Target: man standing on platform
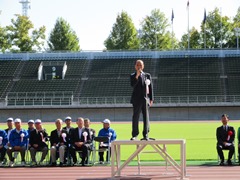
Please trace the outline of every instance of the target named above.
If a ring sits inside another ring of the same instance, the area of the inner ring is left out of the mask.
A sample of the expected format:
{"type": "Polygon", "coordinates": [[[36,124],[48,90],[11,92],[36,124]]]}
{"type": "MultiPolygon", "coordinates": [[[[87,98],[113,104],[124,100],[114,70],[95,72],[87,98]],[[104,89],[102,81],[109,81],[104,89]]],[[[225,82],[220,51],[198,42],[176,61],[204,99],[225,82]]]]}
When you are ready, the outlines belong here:
{"type": "Polygon", "coordinates": [[[132,128],[132,136],[131,140],[135,140],[137,137],[139,133],[139,120],[140,114],[142,111],[143,117],[143,123],[144,125],[142,134],[143,136],[143,140],[148,140],[149,124],[147,117],[148,119],[148,106],[152,106],[153,102],[153,89],[151,76],[149,73],[143,72],[144,66],[144,62],[141,60],[137,60],[135,64],[135,68],[136,72],[130,75],[131,87],[132,85],[133,90],[131,98],[131,102],[133,106],[132,128]]]}
{"type": "Polygon", "coordinates": [[[232,165],[232,164],[231,160],[233,155],[235,151],[234,143],[235,135],[235,131],[233,127],[228,125],[228,120],[229,122],[228,116],[227,114],[223,114],[221,120],[223,125],[217,128],[216,132],[217,142],[217,151],[219,156],[221,160],[220,164],[218,165],[223,166],[224,164],[224,157],[223,150],[229,150],[228,159],[227,161],[228,165],[232,165]]]}

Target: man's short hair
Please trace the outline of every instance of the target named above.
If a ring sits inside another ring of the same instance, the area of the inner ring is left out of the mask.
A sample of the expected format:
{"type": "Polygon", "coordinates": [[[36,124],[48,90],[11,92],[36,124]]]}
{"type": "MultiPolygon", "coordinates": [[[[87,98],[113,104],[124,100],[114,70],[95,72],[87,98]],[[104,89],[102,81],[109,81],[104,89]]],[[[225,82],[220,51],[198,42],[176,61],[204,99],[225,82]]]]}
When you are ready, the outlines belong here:
{"type": "Polygon", "coordinates": [[[229,118],[230,117],[226,114],[224,114],[221,116],[222,118],[225,117],[229,118]]]}
{"type": "Polygon", "coordinates": [[[82,117],[78,117],[76,121],[77,122],[80,120],[84,121],[84,118],[82,117]]]}
{"type": "Polygon", "coordinates": [[[63,123],[62,119],[59,118],[55,120],[55,124],[56,123],[58,122],[63,123]]]}
{"type": "Polygon", "coordinates": [[[85,118],[84,121],[85,123],[85,121],[90,122],[90,119],[89,118],[85,118]]]}
{"type": "Polygon", "coordinates": [[[139,62],[144,65],[144,64],[143,60],[139,59],[135,61],[135,65],[139,62]]]}

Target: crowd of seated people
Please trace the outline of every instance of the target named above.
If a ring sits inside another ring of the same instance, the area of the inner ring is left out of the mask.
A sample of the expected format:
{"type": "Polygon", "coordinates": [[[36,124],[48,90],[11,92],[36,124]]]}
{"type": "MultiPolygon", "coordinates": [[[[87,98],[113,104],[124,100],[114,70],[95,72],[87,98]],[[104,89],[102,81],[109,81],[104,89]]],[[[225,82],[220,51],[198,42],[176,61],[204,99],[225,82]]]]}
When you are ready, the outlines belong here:
{"type": "MultiPolygon", "coordinates": [[[[29,150],[30,155],[29,160],[29,166],[43,166],[48,165],[53,166],[65,166],[69,165],[73,166],[78,164],[77,159],[77,152],[81,160],[80,166],[86,166],[88,162],[89,155],[94,149],[94,139],[96,136],[96,131],[90,127],[90,120],[87,118],[78,117],[76,121],[77,127],[72,127],[72,120],[70,116],[65,118],[65,122],[66,126],[63,128],[63,120],[58,118],[55,122],[56,129],[52,130],[49,135],[43,127],[41,119],[31,120],[28,121],[28,128],[26,131],[22,126],[22,120],[19,118],[14,119],[9,117],[7,120],[7,124],[8,128],[5,130],[0,130],[0,166],[7,166],[14,167],[16,163],[16,159],[19,153],[21,158],[20,166],[26,166],[26,154],[29,150]],[[37,152],[41,152],[41,157],[37,160],[36,156],[37,152]],[[59,164],[57,160],[58,160],[59,158],[59,164]]],[[[110,126],[110,120],[106,119],[103,122],[105,129],[103,134],[101,129],[98,136],[105,136],[109,137],[109,142],[116,140],[116,133],[110,126]],[[108,122],[108,126],[104,125],[108,122]]],[[[103,152],[99,152],[99,161],[103,162],[103,152]]],[[[100,143],[99,142],[99,148],[101,148],[100,143]]],[[[106,159],[107,161],[110,159],[106,159]]]]}
{"type": "MultiPolygon", "coordinates": [[[[63,127],[63,119],[56,119],[55,123],[56,129],[52,130],[49,136],[45,129],[43,128],[41,119],[31,120],[28,121],[28,129],[26,130],[22,127],[22,123],[21,119],[17,118],[16,119],[10,118],[7,119],[7,129],[4,130],[0,129],[0,166],[6,166],[7,163],[10,167],[14,166],[18,154],[20,154],[21,160],[20,166],[26,166],[26,151],[30,152],[30,166],[46,165],[45,159],[50,153],[49,161],[49,165],[56,166],[77,165],[77,157],[76,153],[78,153],[81,160],[81,165],[84,166],[88,163],[88,159],[91,152],[95,147],[93,141],[104,139],[104,141],[99,144],[99,163],[104,164],[104,152],[100,149],[109,149],[106,154],[106,162],[109,161],[111,150],[111,142],[117,139],[116,131],[110,127],[111,122],[108,118],[103,121],[103,128],[99,130],[97,137],[96,135],[96,131],[90,127],[90,120],[87,118],[78,117],[76,121],[77,126],[75,129],[72,125],[72,120],[70,116],[65,118],[66,127],[63,127]],[[39,162],[36,161],[36,152],[41,152],[41,156],[39,162]],[[59,158],[59,164],[56,163],[59,158]]],[[[227,150],[229,151],[226,163],[230,166],[233,165],[232,158],[235,152],[235,147],[234,143],[235,139],[235,128],[229,125],[229,118],[227,114],[223,114],[221,117],[221,121],[222,125],[216,129],[217,146],[216,148],[220,161],[219,166],[225,166],[225,159],[223,150],[227,150]]],[[[237,133],[238,145],[238,162],[240,166],[240,126],[237,133]]]]}

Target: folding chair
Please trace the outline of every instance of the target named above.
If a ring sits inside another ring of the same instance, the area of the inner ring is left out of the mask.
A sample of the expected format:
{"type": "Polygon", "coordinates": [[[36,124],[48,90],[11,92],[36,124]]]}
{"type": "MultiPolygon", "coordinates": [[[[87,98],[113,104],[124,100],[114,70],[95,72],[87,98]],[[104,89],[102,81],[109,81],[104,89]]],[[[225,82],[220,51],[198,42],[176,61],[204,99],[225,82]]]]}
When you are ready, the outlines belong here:
{"type": "MultiPolygon", "coordinates": [[[[236,150],[233,155],[233,162],[236,163],[237,162],[236,155],[236,150]]],[[[227,151],[228,152],[230,150],[227,149],[223,149],[223,153],[227,151]]],[[[219,163],[220,162],[220,158],[217,154],[218,162],[219,163]]],[[[227,155],[224,156],[227,157],[227,155]]]]}
{"type": "Polygon", "coordinates": [[[94,144],[93,147],[93,165],[97,163],[98,162],[100,161],[96,161],[96,153],[99,152],[97,153],[101,152],[105,152],[108,153],[108,157],[107,158],[110,163],[110,148],[109,137],[103,136],[98,136],[100,137],[95,137],[93,143],[94,144]],[[96,144],[98,141],[98,147],[96,144]],[[104,148],[99,148],[99,147],[103,147],[104,148]]]}
{"type": "MultiPolygon", "coordinates": [[[[93,157],[92,159],[92,163],[90,159],[91,159],[91,151],[93,150],[88,150],[87,155],[87,162],[84,164],[89,165],[93,164],[93,157]]],[[[81,164],[82,159],[80,158],[82,158],[81,155],[82,151],[76,150],[76,154],[77,153],[76,155],[78,160],[78,162],[76,163],[81,164]]]]}

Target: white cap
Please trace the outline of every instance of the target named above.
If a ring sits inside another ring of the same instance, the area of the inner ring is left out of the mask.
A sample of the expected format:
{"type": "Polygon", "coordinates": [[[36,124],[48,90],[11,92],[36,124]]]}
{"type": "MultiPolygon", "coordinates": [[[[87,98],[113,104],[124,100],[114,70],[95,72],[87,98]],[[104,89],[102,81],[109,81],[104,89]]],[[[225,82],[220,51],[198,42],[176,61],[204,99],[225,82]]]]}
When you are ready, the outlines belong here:
{"type": "Polygon", "coordinates": [[[19,118],[17,118],[13,121],[16,123],[20,123],[21,121],[21,119],[19,118]]]}
{"type": "Polygon", "coordinates": [[[71,120],[73,119],[69,116],[68,115],[65,119],[65,121],[67,120],[71,120]]]}
{"type": "Polygon", "coordinates": [[[36,119],[35,121],[35,125],[37,123],[41,123],[41,120],[40,119],[36,119]]]}
{"type": "Polygon", "coordinates": [[[105,123],[110,124],[110,120],[109,119],[105,119],[104,121],[103,119],[103,123],[105,123]]]}
{"type": "Polygon", "coordinates": [[[32,119],[27,122],[29,123],[34,123],[34,119],[33,121],[32,119]]]}
{"type": "Polygon", "coordinates": [[[13,119],[14,118],[10,117],[6,120],[9,121],[13,121],[13,119]]]}

